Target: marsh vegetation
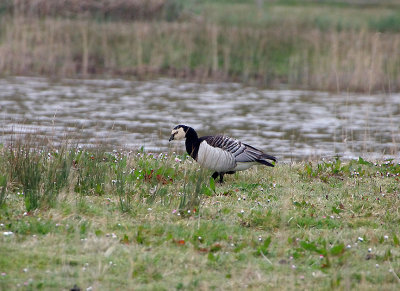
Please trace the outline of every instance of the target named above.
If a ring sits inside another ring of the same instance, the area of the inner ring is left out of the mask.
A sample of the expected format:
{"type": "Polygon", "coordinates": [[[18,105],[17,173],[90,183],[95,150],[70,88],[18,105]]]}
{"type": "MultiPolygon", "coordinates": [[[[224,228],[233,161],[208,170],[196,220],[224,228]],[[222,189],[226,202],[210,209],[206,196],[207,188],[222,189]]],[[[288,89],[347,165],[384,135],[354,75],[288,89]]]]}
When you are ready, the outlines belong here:
{"type": "Polygon", "coordinates": [[[160,289],[225,289],[229,288],[276,289],[284,287],[288,289],[395,289],[399,283],[400,192],[399,185],[400,165],[390,160],[373,163],[361,158],[345,162],[339,159],[310,163],[279,164],[273,169],[260,167],[227,177],[225,184],[219,185],[208,179],[211,173],[203,171],[185,155],[114,151],[108,152],[99,148],[91,149],[55,147],[36,149],[22,143],[0,148],[0,228],[0,288],[9,290],[21,288],[42,289],[66,289],[76,285],[82,288],[107,289],[155,288],[160,289]]]}
{"type": "Polygon", "coordinates": [[[67,76],[119,75],[143,78],[159,76],[168,76],[199,80],[234,80],[266,87],[278,87],[283,84],[292,88],[304,88],[336,91],[391,92],[399,90],[400,62],[400,7],[397,1],[306,1],[241,1],[182,1],[178,0],[70,1],[9,1],[0,4],[0,70],[2,74],[67,76]]]}

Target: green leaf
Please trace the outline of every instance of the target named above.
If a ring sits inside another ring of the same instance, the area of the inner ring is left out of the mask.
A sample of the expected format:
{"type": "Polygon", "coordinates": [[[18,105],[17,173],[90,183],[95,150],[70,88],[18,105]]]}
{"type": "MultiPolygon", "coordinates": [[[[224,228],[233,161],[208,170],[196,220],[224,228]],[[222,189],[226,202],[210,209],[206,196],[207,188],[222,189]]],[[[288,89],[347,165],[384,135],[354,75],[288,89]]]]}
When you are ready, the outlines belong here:
{"type": "Polygon", "coordinates": [[[215,185],[215,181],[211,176],[210,181],[210,188],[215,194],[216,190],[215,185]]]}
{"type": "Polygon", "coordinates": [[[318,252],[318,250],[317,246],[313,243],[311,242],[309,243],[305,241],[301,241],[300,244],[300,246],[304,249],[309,251],[313,251],[318,252]]]}
{"type": "Polygon", "coordinates": [[[302,257],[302,253],[300,253],[297,251],[295,251],[295,253],[294,251],[292,255],[294,259],[298,259],[298,258],[302,257]]]}
{"type": "Polygon", "coordinates": [[[121,243],[128,244],[129,242],[129,238],[126,233],[125,235],[124,233],[124,236],[122,240],[121,238],[121,243]]]}
{"type": "Polygon", "coordinates": [[[144,236],[142,234],[142,229],[140,226],[137,232],[136,239],[137,243],[142,244],[144,243],[144,236]]]}
{"type": "Polygon", "coordinates": [[[217,260],[217,256],[216,256],[211,252],[209,252],[208,255],[208,260],[214,262],[217,260]]]}
{"type": "Polygon", "coordinates": [[[312,175],[312,171],[313,173],[312,168],[312,166],[311,161],[310,163],[305,165],[305,169],[307,173],[307,174],[310,178],[312,175]]]}
{"type": "Polygon", "coordinates": [[[388,260],[392,258],[392,253],[390,249],[388,249],[385,253],[383,258],[385,259],[383,260],[388,260]]]}
{"type": "Polygon", "coordinates": [[[213,253],[218,251],[221,250],[222,246],[218,243],[217,243],[213,245],[212,245],[210,249],[210,252],[214,252],[213,253]]]}
{"type": "Polygon", "coordinates": [[[333,246],[330,250],[330,254],[334,256],[340,255],[341,254],[345,251],[345,247],[343,243],[341,244],[340,244],[333,246]]]}
{"type": "Polygon", "coordinates": [[[371,165],[371,163],[367,161],[366,162],[363,158],[359,157],[358,162],[359,164],[364,165],[371,165]]]}
{"type": "Polygon", "coordinates": [[[399,238],[395,235],[397,234],[393,234],[393,242],[395,246],[399,246],[400,244],[399,238]]]}
{"type": "Polygon", "coordinates": [[[271,236],[270,236],[264,241],[263,245],[263,249],[265,250],[268,249],[269,246],[271,242],[271,236]]]}
{"type": "Polygon", "coordinates": [[[208,196],[212,196],[213,194],[213,193],[210,188],[205,185],[203,185],[202,189],[202,193],[208,196]]]}
{"type": "Polygon", "coordinates": [[[339,209],[334,206],[333,205],[332,210],[333,212],[337,214],[339,214],[342,210],[339,209]]]}

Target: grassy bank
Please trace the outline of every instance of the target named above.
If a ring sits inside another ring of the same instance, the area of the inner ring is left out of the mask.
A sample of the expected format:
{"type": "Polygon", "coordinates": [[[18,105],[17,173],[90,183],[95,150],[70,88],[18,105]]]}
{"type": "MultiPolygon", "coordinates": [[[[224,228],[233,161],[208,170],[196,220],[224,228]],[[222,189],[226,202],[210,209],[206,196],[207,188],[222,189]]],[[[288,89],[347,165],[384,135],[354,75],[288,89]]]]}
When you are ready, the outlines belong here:
{"type": "Polygon", "coordinates": [[[274,2],[248,1],[150,1],[148,5],[140,5],[140,1],[119,1],[119,6],[96,5],[89,0],[79,5],[62,7],[69,1],[55,1],[53,6],[38,5],[42,2],[38,0],[35,6],[28,1],[8,1],[9,5],[3,7],[0,20],[0,70],[3,75],[21,74],[26,75],[74,76],[78,75],[89,76],[95,74],[133,76],[142,78],[168,76],[196,79],[232,80],[265,86],[276,87],[284,84],[290,87],[340,91],[387,92],[399,91],[400,86],[400,26],[400,6],[394,1],[328,1],[324,2],[308,1],[303,5],[296,1],[278,1],[274,2]]]}
{"type": "Polygon", "coordinates": [[[362,159],[345,162],[338,160],[309,163],[279,164],[274,168],[259,167],[239,174],[227,176],[225,185],[213,185],[208,178],[211,173],[199,171],[199,167],[187,157],[173,154],[148,154],[141,152],[107,152],[99,148],[90,150],[53,148],[31,149],[23,145],[0,148],[0,289],[10,290],[22,288],[66,290],[76,285],[84,290],[171,289],[197,290],[250,288],[255,289],[326,289],[393,290],[399,287],[400,258],[400,196],[399,181],[400,165],[389,161],[373,164],[362,159]]]}

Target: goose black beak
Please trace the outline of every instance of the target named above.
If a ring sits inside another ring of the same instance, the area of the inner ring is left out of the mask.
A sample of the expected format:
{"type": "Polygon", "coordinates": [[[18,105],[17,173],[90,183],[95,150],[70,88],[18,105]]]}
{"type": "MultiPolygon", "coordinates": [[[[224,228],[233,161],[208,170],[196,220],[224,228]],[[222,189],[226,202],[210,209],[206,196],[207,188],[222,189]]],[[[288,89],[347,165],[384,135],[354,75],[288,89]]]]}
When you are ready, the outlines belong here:
{"type": "Polygon", "coordinates": [[[169,142],[173,140],[174,140],[174,134],[172,134],[169,139],[169,142]]]}

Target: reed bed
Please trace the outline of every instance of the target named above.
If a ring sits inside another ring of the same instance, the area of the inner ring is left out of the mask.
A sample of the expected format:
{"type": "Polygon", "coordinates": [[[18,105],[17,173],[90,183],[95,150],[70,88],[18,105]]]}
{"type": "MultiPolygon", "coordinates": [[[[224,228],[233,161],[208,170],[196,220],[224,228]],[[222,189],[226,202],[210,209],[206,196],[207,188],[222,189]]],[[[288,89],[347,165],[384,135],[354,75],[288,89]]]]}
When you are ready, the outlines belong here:
{"type": "Polygon", "coordinates": [[[345,91],[362,91],[366,92],[379,91],[392,92],[398,90],[400,82],[400,55],[394,52],[400,51],[400,34],[381,34],[365,30],[357,31],[331,31],[327,32],[316,29],[302,31],[293,26],[289,27],[258,29],[250,29],[235,27],[225,27],[204,23],[170,23],[166,22],[102,23],[83,20],[62,20],[46,19],[42,20],[22,17],[1,20],[0,70],[5,74],[38,74],[56,76],[67,76],[101,74],[149,77],[164,75],[202,80],[211,79],[244,81],[266,86],[278,85],[284,83],[292,87],[345,91]]]}
{"type": "Polygon", "coordinates": [[[64,77],[79,76],[90,76],[95,74],[131,76],[142,78],[165,76],[195,79],[201,81],[206,79],[239,81],[262,86],[277,87],[283,84],[292,88],[300,88],[341,91],[361,91],[369,93],[373,91],[390,92],[400,90],[400,34],[399,7],[391,2],[382,4],[362,2],[359,7],[350,1],[348,6],[319,6],[312,1],[304,7],[293,4],[247,4],[225,1],[184,4],[180,1],[152,0],[145,5],[140,0],[108,1],[51,1],[19,1],[7,1],[0,12],[0,70],[3,75],[44,75],[64,77]],[[203,11],[195,15],[190,11],[203,11]]]}

